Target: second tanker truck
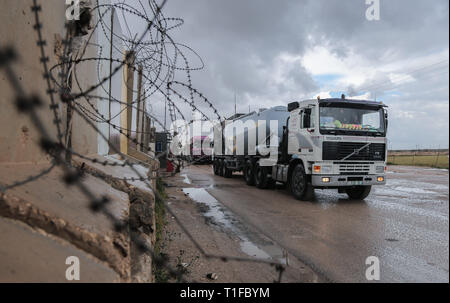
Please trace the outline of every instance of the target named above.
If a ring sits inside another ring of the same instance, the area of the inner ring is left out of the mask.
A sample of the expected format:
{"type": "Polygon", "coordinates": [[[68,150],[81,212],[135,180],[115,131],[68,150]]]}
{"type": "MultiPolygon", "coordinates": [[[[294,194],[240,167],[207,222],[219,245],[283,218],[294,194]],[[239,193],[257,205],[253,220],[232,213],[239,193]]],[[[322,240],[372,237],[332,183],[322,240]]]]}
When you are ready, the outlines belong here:
{"type": "Polygon", "coordinates": [[[272,187],[278,182],[287,185],[295,198],[302,200],[311,199],[315,189],[336,189],[341,193],[347,193],[351,199],[362,200],[368,196],[373,185],[385,185],[386,179],[387,137],[388,117],[386,107],[382,102],[347,99],[343,95],[341,98],[317,99],[289,103],[288,107],[279,106],[245,115],[237,115],[223,125],[213,134],[222,136],[222,144],[214,144],[213,161],[214,174],[229,178],[235,172],[243,172],[246,184],[263,189],[272,187]],[[264,140],[252,140],[255,136],[264,140]]]}

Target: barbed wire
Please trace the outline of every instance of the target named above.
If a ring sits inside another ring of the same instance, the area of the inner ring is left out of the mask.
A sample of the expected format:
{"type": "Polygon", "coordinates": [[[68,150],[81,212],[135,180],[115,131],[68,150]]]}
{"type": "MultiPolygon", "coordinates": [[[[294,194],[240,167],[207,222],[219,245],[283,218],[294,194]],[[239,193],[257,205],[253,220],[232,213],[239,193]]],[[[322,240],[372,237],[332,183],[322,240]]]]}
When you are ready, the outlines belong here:
{"type": "MultiPolygon", "coordinates": [[[[109,4],[101,4],[96,0],[96,6],[88,10],[91,16],[98,16],[98,20],[78,50],[73,45],[79,37],[73,35],[73,24],[66,22],[66,36],[61,42],[64,47],[57,64],[49,66],[50,59],[45,52],[46,41],[42,32],[43,26],[40,16],[42,9],[37,0],[32,0],[32,11],[34,15],[34,27],[37,37],[37,44],[49,101],[49,108],[53,116],[53,124],[56,129],[57,140],[53,139],[51,131],[37,114],[36,110],[46,103],[39,96],[28,93],[17,78],[12,65],[20,59],[18,53],[11,47],[0,46],[0,66],[15,93],[15,105],[18,112],[29,117],[40,136],[39,140],[40,148],[51,157],[51,165],[37,174],[1,187],[0,191],[4,193],[9,190],[37,180],[51,172],[56,166],[63,170],[63,183],[78,188],[90,203],[90,211],[103,214],[108,218],[115,231],[125,233],[130,225],[129,219],[118,219],[105,207],[112,201],[106,195],[98,197],[82,182],[83,170],[62,156],[68,153],[87,161],[105,166],[117,166],[128,167],[137,177],[114,178],[125,182],[142,181],[154,194],[157,199],[164,200],[152,185],[149,177],[142,174],[137,168],[137,164],[146,164],[141,162],[133,163],[127,160],[127,155],[122,153],[99,128],[98,124],[105,123],[129,140],[142,148],[149,148],[130,134],[150,134],[139,130],[127,129],[113,123],[113,116],[107,118],[98,108],[98,102],[113,102],[132,110],[139,110],[136,105],[140,100],[133,99],[131,103],[120,100],[110,95],[107,97],[98,95],[98,91],[109,92],[104,85],[130,61],[131,53],[135,53],[135,61],[130,66],[133,72],[142,67],[143,88],[142,92],[146,99],[157,98],[157,94],[161,95],[169,107],[169,114],[172,122],[177,121],[176,112],[184,119],[184,114],[176,102],[188,105],[192,110],[200,113],[205,120],[212,121],[197,103],[205,104],[218,119],[222,118],[215,106],[200,92],[192,86],[191,71],[200,70],[204,67],[204,63],[196,52],[188,46],[175,42],[167,32],[182,26],[183,22],[181,18],[166,18],[161,10],[168,1],[164,0],[159,4],[154,0],[147,1],[152,13],[147,12],[142,2],[138,1],[143,10],[138,10],[125,3],[109,4]],[[117,161],[103,161],[78,153],[66,142],[71,130],[71,124],[64,127],[61,115],[61,105],[80,116],[86,124],[106,142],[110,150],[124,159],[121,163],[117,161]],[[116,10],[129,14],[144,21],[147,25],[143,33],[128,36],[116,34],[104,19],[107,12],[112,13],[116,10]],[[101,29],[106,38],[111,37],[120,41],[126,51],[121,50],[113,40],[108,40],[122,58],[105,57],[101,45],[90,41],[95,31],[101,29]],[[96,62],[97,82],[83,88],[77,68],[83,63],[96,62]],[[189,51],[200,59],[200,66],[191,69],[187,55],[181,49],[189,51]],[[102,62],[108,62],[116,66],[106,76],[102,76],[100,71],[102,62]],[[86,50],[90,47],[96,47],[99,51],[97,57],[86,57],[86,50]],[[189,92],[187,97],[173,88],[176,84],[189,92]],[[175,79],[177,72],[184,72],[185,82],[175,79]],[[183,59],[180,67],[177,62],[179,57],[183,59]],[[173,53],[170,57],[169,45],[173,53]],[[76,83],[75,93],[72,83],[76,83]]],[[[284,266],[278,261],[211,254],[207,253],[166,202],[164,207],[201,254],[207,259],[216,259],[224,262],[231,261],[265,263],[275,267],[278,274],[277,282],[281,282],[284,266]]],[[[129,228],[128,232],[130,239],[142,253],[149,254],[156,265],[165,268],[170,276],[180,281],[187,282],[182,271],[172,268],[167,259],[158,254],[148,245],[140,232],[129,228]]],[[[156,122],[167,132],[166,123],[158,120],[154,112],[145,111],[146,115],[156,122]]],[[[195,159],[187,165],[192,165],[203,159],[195,159]]],[[[153,159],[166,155],[162,153],[153,159]]],[[[116,117],[121,114],[120,110],[116,117]]]]}

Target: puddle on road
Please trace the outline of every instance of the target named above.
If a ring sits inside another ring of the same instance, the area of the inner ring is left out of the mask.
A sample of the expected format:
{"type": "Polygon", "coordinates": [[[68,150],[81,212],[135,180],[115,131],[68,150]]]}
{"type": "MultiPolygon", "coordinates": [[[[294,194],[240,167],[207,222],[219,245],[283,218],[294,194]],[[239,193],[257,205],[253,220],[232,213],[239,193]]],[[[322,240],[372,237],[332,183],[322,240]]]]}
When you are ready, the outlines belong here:
{"type": "Polygon", "coordinates": [[[259,259],[272,259],[284,264],[286,263],[283,257],[282,251],[279,247],[275,247],[272,243],[270,249],[274,253],[269,253],[259,247],[253,242],[249,240],[244,231],[243,231],[234,223],[239,222],[234,217],[232,213],[223,207],[221,203],[216,200],[212,195],[207,192],[205,188],[184,188],[183,192],[188,195],[192,199],[198,203],[204,204],[208,206],[208,210],[203,215],[211,219],[216,223],[231,231],[234,234],[240,239],[240,245],[241,251],[250,256],[259,259]]]}
{"type": "Polygon", "coordinates": [[[241,241],[240,246],[242,251],[246,254],[253,257],[260,259],[271,259],[272,257],[263,250],[258,247],[253,243],[247,239],[241,237],[241,241]]]}
{"type": "Polygon", "coordinates": [[[449,221],[448,212],[442,211],[442,208],[425,208],[420,206],[420,204],[435,205],[448,204],[448,186],[446,185],[410,180],[396,179],[388,179],[386,186],[376,186],[374,189],[374,194],[368,197],[367,201],[371,206],[385,208],[400,210],[414,215],[425,216],[437,220],[442,220],[447,223],[449,221]]]}
{"type": "Polygon", "coordinates": [[[230,219],[226,217],[225,213],[220,203],[211,195],[203,188],[184,188],[183,191],[185,193],[192,199],[198,203],[206,204],[209,209],[204,214],[204,216],[211,218],[217,223],[221,224],[227,228],[232,228],[232,224],[230,219]]]}
{"type": "Polygon", "coordinates": [[[395,189],[393,190],[404,192],[415,194],[435,194],[435,192],[426,190],[419,188],[406,187],[402,186],[398,186],[393,188],[395,189]]]}
{"type": "Polygon", "coordinates": [[[181,174],[180,176],[184,178],[183,182],[186,184],[192,184],[191,180],[188,178],[187,174],[181,174]]]}
{"type": "Polygon", "coordinates": [[[425,168],[422,170],[429,171],[436,171],[449,172],[449,171],[448,169],[432,168],[425,168]]]}
{"type": "Polygon", "coordinates": [[[448,185],[416,181],[412,180],[392,179],[387,179],[387,184],[384,186],[376,186],[375,189],[377,194],[388,196],[404,196],[414,198],[418,195],[422,195],[420,198],[430,200],[436,200],[437,197],[441,195],[448,195],[448,185]]]}

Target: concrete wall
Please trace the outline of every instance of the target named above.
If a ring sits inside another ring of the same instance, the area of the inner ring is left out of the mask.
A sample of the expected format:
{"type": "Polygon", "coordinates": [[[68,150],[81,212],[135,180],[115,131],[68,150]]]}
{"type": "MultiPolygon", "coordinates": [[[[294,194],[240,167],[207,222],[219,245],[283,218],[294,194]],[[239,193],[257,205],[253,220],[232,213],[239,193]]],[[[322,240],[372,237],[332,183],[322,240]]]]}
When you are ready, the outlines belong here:
{"type": "MultiPolygon", "coordinates": [[[[38,94],[43,100],[45,104],[37,111],[45,126],[56,140],[56,128],[53,122],[54,118],[49,106],[49,98],[46,94],[47,86],[43,76],[43,67],[39,60],[40,54],[36,43],[37,39],[37,33],[33,28],[34,22],[34,14],[31,10],[32,0],[17,0],[11,1],[7,0],[2,3],[0,11],[0,18],[2,22],[0,29],[0,48],[8,45],[12,46],[19,52],[19,60],[13,66],[18,78],[28,93],[38,94]]],[[[38,144],[40,137],[26,115],[17,113],[14,103],[15,94],[5,76],[0,71],[0,162],[30,162],[34,163],[48,160],[46,155],[42,152],[38,144]]],[[[57,57],[54,51],[65,32],[65,1],[57,0],[39,0],[39,4],[42,8],[40,18],[43,25],[42,34],[47,43],[45,47],[46,53],[50,60],[49,66],[57,65],[57,57]]],[[[97,133],[87,125],[83,119],[76,115],[73,121],[73,148],[84,154],[90,154],[97,153],[97,133]]],[[[96,81],[96,64],[82,64],[77,67],[81,87],[86,87],[96,81]]],[[[63,119],[63,125],[65,125],[65,109],[61,105],[59,114],[63,119]]],[[[88,49],[87,56],[96,56],[96,51],[94,47],[88,49]]],[[[79,100],[83,104],[87,104],[85,100],[79,100]]],[[[74,82],[74,87],[78,86],[74,82]]]]}
{"type": "MultiPolygon", "coordinates": [[[[26,114],[18,114],[14,104],[15,94],[5,76],[0,69],[0,186],[2,190],[0,197],[0,234],[3,242],[0,246],[0,282],[65,282],[66,256],[79,256],[81,264],[81,282],[131,282],[152,282],[152,260],[148,254],[142,254],[135,243],[131,241],[127,231],[120,232],[115,229],[109,216],[90,210],[91,200],[77,186],[68,186],[64,181],[65,171],[59,166],[34,181],[9,189],[4,195],[2,189],[18,180],[24,180],[31,175],[36,175],[48,167],[48,156],[43,154],[39,146],[40,135],[26,114]]],[[[138,178],[130,167],[104,166],[100,164],[107,160],[122,163],[120,159],[97,156],[97,164],[91,166],[75,155],[72,163],[85,173],[81,181],[96,198],[106,195],[111,199],[107,206],[108,213],[117,219],[127,222],[137,230],[142,231],[140,235],[150,246],[154,245],[155,237],[154,192],[139,181],[129,183],[118,180],[123,177],[138,178]]],[[[57,139],[53,113],[49,108],[50,101],[46,92],[48,87],[44,79],[36,33],[33,29],[34,15],[31,10],[32,0],[1,0],[0,48],[10,44],[17,50],[20,57],[12,66],[26,93],[39,95],[44,103],[38,112],[43,124],[53,138],[57,139]]],[[[50,60],[48,66],[56,66],[61,47],[61,40],[65,35],[65,0],[38,0],[43,9],[39,16],[43,25],[42,34],[46,42],[45,51],[50,60]]],[[[93,129],[81,116],[74,114],[72,129],[72,148],[82,154],[97,154],[99,147],[104,154],[105,142],[99,143],[97,130],[93,129]]],[[[73,93],[84,91],[97,83],[102,74],[109,73],[109,64],[100,66],[97,60],[88,60],[77,65],[72,83],[73,93]]],[[[94,31],[83,58],[96,59],[99,55],[99,43],[107,53],[101,57],[109,57],[109,50],[94,31]]],[[[92,110],[91,106],[97,107],[104,116],[107,112],[104,101],[99,105],[96,99],[83,98],[76,100],[78,104],[92,110]]],[[[121,100],[121,87],[122,73],[118,72],[113,80],[113,95],[121,100]]],[[[151,182],[155,188],[154,173],[146,167],[134,165],[141,173],[152,177],[151,182]]],[[[60,103],[59,115],[62,119],[63,132],[66,125],[66,106],[60,103]]],[[[105,130],[104,124],[91,121],[96,125],[105,130]]],[[[100,89],[91,93],[94,97],[99,94],[100,89]]],[[[58,77],[56,69],[53,76],[58,77]]]]}

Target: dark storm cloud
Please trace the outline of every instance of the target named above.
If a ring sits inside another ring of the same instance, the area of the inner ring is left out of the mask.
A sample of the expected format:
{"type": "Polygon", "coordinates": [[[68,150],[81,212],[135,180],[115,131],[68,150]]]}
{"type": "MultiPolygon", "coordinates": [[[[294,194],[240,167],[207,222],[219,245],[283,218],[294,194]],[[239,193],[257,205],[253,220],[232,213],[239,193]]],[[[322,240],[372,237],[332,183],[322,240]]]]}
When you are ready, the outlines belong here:
{"type": "Polygon", "coordinates": [[[380,1],[380,20],[370,22],[366,20],[364,12],[368,6],[365,5],[365,1],[353,0],[349,1],[328,0],[324,1],[308,1],[306,19],[306,23],[311,25],[310,29],[314,34],[316,43],[327,43],[332,48],[338,50],[337,54],[345,54],[346,49],[351,48],[357,52],[375,60],[388,53],[398,58],[413,57],[428,52],[441,49],[448,45],[448,1],[427,1],[421,0],[411,1],[407,0],[380,1]]]}
{"type": "Polygon", "coordinates": [[[170,0],[165,9],[166,16],[180,16],[186,21],[181,30],[172,33],[177,39],[187,43],[200,53],[207,67],[204,72],[194,73],[195,82],[218,106],[222,110],[228,112],[232,111],[234,91],[239,95],[243,107],[247,108],[249,103],[257,102],[258,98],[264,103],[285,97],[298,98],[309,96],[318,89],[309,72],[297,62],[281,62],[277,60],[283,53],[301,57],[307,49],[316,45],[325,45],[336,55],[346,57],[351,51],[372,60],[375,68],[382,60],[393,60],[421,55],[434,51],[444,49],[448,43],[448,1],[407,1],[381,1],[381,21],[370,22],[364,17],[367,6],[364,0],[288,1],[274,1],[252,0],[243,1],[203,0],[190,1],[180,0],[170,0]],[[274,81],[277,69],[285,69],[283,81],[274,81]]]}
{"type": "Polygon", "coordinates": [[[285,66],[285,70],[279,72],[286,76],[288,81],[293,81],[298,85],[288,88],[286,83],[274,81],[275,73],[280,63],[278,57],[284,53],[299,55],[305,51],[305,27],[300,26],[299,14],[307,3],[291,1],[178,1],[168,2],[166,9],[167,16],[180,16],[185,20],[185,24],[179,32],[171,33],[179,40],[184,41],[194,48],[201,55],[207,66],[204,73],[194,73],[193,77],[197,86],[216,103],[220,110],[229,113],[234,109],[234,91],[238,96],[239,110],[247,110],[250,102],[253,108],[257,107],[256,101],[270,107],[270,101],[283,104],[282,96],[289,95],[295,97],[301,95],[307,95],[318,88],[312,80],[311,76],[299,63],[285,66]]]}
{"type": "MultiPolygon", "coordinates": [[[[419,137],[428,142],[449,141],[438,134],[448,135],[448,130],[442,130],[442,124],[448,125],[448,70],[448,47],[449,41],[448,22],[449,0],[380,0],[380,21],[368,21],[366,17],[367,4],[362,0],[169,0],[163,10],[166,17],[179,17],[184,19],[184,25],[170,32],[175,41],[186,44],[198,52],[205,64],[205,70],[192,72],[193,85],[213,102],[223,115],[230,115],[234,110],[234,96],[236,92],[238,111],[245,112],[251,109],[274,106],[313,96],[329,85],[315,81],[311,70],[302,66],[302,58],[318,46],[324,47],[337,58],[363,63],[365,70],[375,72],[362,78],[363,86],[344,84],[334,90],[356,94],[365,92],[362,88],[373,87],[369,92],[383,97],[391,106],[395,120],[392,125],[396,127],[392,140],[405,142],[401,146],[412,145],[419,137]],[[415,69],[432,64],[432,60],[420,59],[434,54],[447,52],[444,68],[431,68],[425,73],[412,74],[413,81],[400,85],[390,78],[390,73],[380,68],[390,65],[396,66],[396,73],[407,75],[412,69],[406,64],[415,60],[415,69]],[[404,133],[414,128],[414,136],[404,133]],[[422,121],[426,127],[420,127],[417,121],[422,121]],[[390,89],[391,93],[383,96],[390,89]]],[[[154,103],[154,110],[162,114],[164,101],[154,103]]],[[[198,65],[198,59],[187,51],[191,65],[198,65]]],[[[188,114],[189,107],[179,103],[181,109],[188,114]]],[[[178,73],[179,81],[186,81],[185,75],[178,73]]]]}

